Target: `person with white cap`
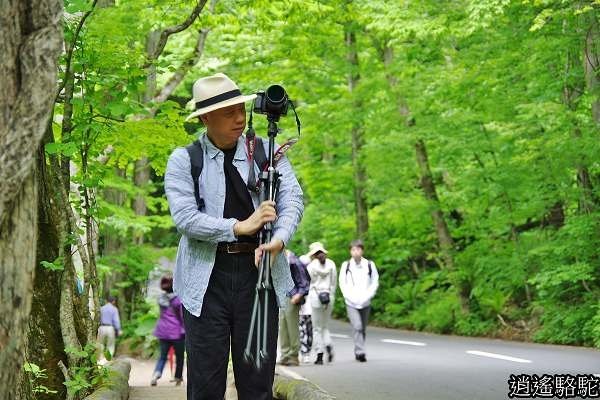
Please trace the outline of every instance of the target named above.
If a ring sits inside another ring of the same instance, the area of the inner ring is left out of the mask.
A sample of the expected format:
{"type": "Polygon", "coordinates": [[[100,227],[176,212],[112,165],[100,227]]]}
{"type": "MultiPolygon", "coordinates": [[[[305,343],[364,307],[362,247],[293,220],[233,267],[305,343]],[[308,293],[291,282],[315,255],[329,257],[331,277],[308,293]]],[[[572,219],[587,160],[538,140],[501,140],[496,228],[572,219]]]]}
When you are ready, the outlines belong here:
{"type": "Polygon", "coordinates": [[[312,259],[307,268],[311,279],[311,283],[308,297],[312,310],[312,315],[314,346],[314,350],[317,356],[315,364],[322,366],[324,351],[327,351],[328,358],[328,362],[332,362],[334,357],[333,349],[329,327],[329,321],[331,316],[337,281],[337,272],[335,263],[330,259],[327,258],[327,251],[321,242],[315,242],[310,244],[308,254],[312,259]]]}
{"type": "Polygon", "coordinates": [[[254,99],[257,95],[243,95],[237,85],[223,73],[196,80],[193,86],[193,99],[196,109],[187,119],[198,118],[207,130],[193,146],[203,159],[199,173],[191,147],[175,149],[168,160],[165,176],[165,190],[173,220],[181,236],[174,275],[174,291],[182,300],[186,336],[188,400],[222,400],[226,389],[227,368],[230,349],[239,400],[271,400],[277,343],[278,305],[284,308],[287,303],[286,294],[294,287],[289,267],[282,251],[295,231],[303,213],[303,194],[290,164],[285,156],[278,161],[277,170],[281,174],[279,190],[275,200],[260,203],[256,191],[250,189],[249,181],[259,174],[259,167],[253,163],[255,144],[266,150],[269,141],[256,138],[251,144],[243,134],[246,124],[245,103],[254,99]],[[268,357],[258,371],[243,359],[258,275],[256,264],[261,253],[271,252],[273,263],[271,270],[272,287],[270,291],[267,348],[268,357]],[[259,246],[257,235],[266,222],[273,222],[272,241],[259,246]]]}

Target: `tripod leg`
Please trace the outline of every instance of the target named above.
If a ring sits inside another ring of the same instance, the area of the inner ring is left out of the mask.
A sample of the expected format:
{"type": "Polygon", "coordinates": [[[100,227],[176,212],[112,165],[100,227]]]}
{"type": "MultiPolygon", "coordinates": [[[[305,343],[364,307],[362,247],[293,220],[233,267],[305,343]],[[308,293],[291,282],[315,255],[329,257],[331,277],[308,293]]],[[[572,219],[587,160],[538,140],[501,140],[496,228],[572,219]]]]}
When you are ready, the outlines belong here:
{"type": "MultiPolygon", "coordinates": [[[[256,319],[257,329],[255,340],[255,366],[257,370],[260,370],[262,366],[261,353],[261,348],[260,344],[261,342],[261,338],[263,334],[262,317],[263,311],[262,302],[263,298],[260,298],[258,306],[258,311],[256,319]]],[[[258,296],[260,296],[260,292],[264,293],[264,289],[262,289],[258,292],[258,296]]]]}
{"type": "Polygon", "coordinates": [[[262,314],[263,320],[262,319],[263,328],[262,326],[263,331],[261,347],[261,357],[262,361],[266,363],[270,354],[268,354],[267,340],[268,334],[268,319],[269,315],[268,311],[269,301],[269,295],[268,290],[265,290],[263,302],[262,306],[263,308],[263,316],[262,314]]]}
{"type": "Polygon", "coordinates": [[[254,358],[251,353],[251,344],[255,329],[258,315],[259,301],[259,293],[257,288],[255,295],[252,312],[249,331],[244,352],[244,358],[247,363],[251,363],[254,358]]]}

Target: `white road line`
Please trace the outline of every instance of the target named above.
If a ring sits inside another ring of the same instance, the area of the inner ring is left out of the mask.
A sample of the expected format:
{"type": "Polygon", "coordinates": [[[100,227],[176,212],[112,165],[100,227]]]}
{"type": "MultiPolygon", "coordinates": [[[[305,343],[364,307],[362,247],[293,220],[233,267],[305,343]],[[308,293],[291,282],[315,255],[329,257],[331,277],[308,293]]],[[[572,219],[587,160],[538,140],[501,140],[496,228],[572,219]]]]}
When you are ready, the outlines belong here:
{"type": "Polygon", "coordinates": [[[344,338],[348,339],[351,337],[349,336],[344,334],[340,334],[332,333],[329,335],[332,337],[340,338],[344,338]]]}
{"type": "Polygon", "coordinates": [[[408,341],[389,339],[383,339],[380,341],[387,343],[399,344],[415,346],[426,346],[426,343],[420,342],[408,341]]]}
{"type": "Polygon", "coordinates": [[[484,352],[480,351],[470,350],[471,351],[466,351],[466,353],[473,355],[486,357],[505,360],[510,361],[521,363],[532,363],[532,361],[530,360],[519,358],[504,355],[492,353],[484,352]]]}
{"type": "Polygon", "coordinates": [[[295,372],[290,369],[283,366],[278,366],[279,369],[287,375],[294,379],[303,380],[307,381],[307,379],[295,372]]]}

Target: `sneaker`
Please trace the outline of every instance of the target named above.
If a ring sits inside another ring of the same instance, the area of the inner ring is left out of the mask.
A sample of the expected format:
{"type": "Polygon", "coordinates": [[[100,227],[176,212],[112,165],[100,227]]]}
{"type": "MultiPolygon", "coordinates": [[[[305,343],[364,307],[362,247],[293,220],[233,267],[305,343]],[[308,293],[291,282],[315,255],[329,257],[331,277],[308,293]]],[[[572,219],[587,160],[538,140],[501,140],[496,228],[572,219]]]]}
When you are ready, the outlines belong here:
{"type": "Polygon", "coordinates": [[[300,359],[301,363],[305,364],[307,363],[311,363],[311,358],[310,353],[306,353],[308,354],[302,354],[300,357],[300,359]]]}
{"type": "Polygon", "coordinates": [[[360,362],[364,362],[368,361],[366,359],[366,355],[364,354],[357,354],[356,356],[355,354],[355,359],[360,362]]]}
{"type": "Polygon", "coordinates": [[[154,372],[151,381],[151,386],[156,386],[157,384],[157,380],[162,376],[156,372],[154,372]]]}

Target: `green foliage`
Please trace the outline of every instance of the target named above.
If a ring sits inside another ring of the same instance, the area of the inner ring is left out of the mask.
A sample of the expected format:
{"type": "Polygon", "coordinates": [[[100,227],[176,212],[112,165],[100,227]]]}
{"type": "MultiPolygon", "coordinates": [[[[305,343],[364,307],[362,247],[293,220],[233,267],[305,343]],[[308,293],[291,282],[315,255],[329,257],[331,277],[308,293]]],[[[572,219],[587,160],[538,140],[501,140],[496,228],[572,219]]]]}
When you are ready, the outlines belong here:
{"type": "Polygon", "coordinates": [[[41,260],[41,265],[46,269],[53,271],[62,271],[64,270],[64,266],[61,258],[58,258],[52,262],[42,261],[41,260]]]}
{"type": "Polygon", "coordinates": [[[128,340],[130,351],[139,352],[145,357],[154,357],[159,348],[157,339],[153,334],[159,315],[159,311],[156,302],[151,302],[147,300],[141,303],[126,326],[124,326],[123,333],[123,339],[128,340]]]}
{"type": "Polygon", "coordinates": [[[423,303],[408,315],[408,318],[415,329],[424,330],[440,333],[451,333],[455,321],[455,315],[459,310],[460,306],[458,302],[456,294],[451,291],[440,290],[436,289],[431,291],[423,303]]]}
{"type": "Polygon", "coordinates": [[[45,369],[41,369],[38,365],[32,363],[26,362],[23,366],[23,370],[24,370],[28,378],[34,398],[37,398],[37,394],[55,394],[58,392],[50,389],[41,383],[48,377],[45,369]]]}
{"type": "Polygon", "coordinates": [[[108,370],[103,366],[97,364],[96,349],[95,344],[87,344],[83,350],[68,347],[64,349],[66,353],[74,355],[80,359],[80,365],[74,366],[70,366],[69,370],[69,378],[63,383],[67,388],[68,394],[78,399],[84,397],[98,387],[108,378],[108,370]]]}

